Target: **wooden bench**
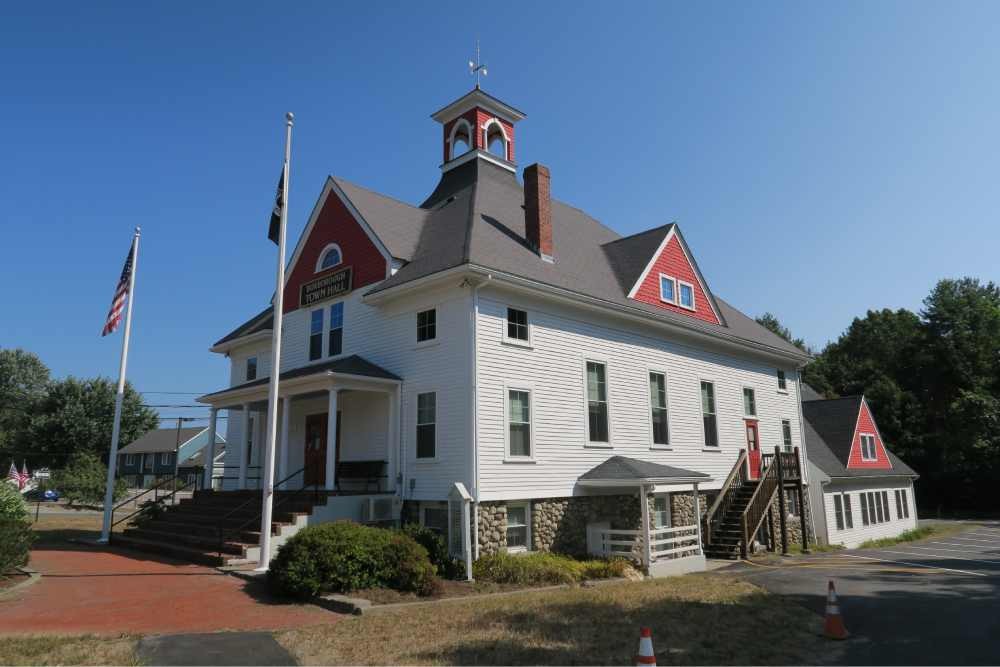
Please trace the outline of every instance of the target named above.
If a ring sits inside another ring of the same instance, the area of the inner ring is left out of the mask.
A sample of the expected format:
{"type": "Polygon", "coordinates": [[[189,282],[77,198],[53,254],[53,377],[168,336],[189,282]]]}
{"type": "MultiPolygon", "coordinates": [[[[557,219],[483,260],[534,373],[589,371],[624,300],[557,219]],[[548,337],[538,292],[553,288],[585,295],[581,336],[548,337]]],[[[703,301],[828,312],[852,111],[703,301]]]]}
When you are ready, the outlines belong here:
{"type": "Polygon", "coordinates": [[[364,481],[366,491],[374,483],[376,492],[381,489],[381,480],[387,477],[386,470],[387,462],[379,460],[367,460],[363,461],[341,461],[337,463],[337,486],[339,491],[340,483],[347,480],[364,481]]]}

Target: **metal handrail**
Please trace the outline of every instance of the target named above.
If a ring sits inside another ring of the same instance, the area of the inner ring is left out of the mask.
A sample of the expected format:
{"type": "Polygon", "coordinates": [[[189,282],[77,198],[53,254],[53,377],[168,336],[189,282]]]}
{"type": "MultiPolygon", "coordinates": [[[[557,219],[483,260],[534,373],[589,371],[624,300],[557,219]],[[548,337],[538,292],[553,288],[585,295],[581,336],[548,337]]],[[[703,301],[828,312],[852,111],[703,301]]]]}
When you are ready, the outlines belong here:
{"type": "Polygon", "coordinates": [[[724,516],[725,512],[732,500],[732,496],[728,492],[735,482],[738,490],[746,481],[746,469],[747,449],[741,449],[737,460],[711,506],[704,517],[705,525],[704,535],[706,544],[711,544],[712,525],[714,516],[718,512],[720,517],[724,516]]]}
{"type": "MultiPolygon", "coordinates": [[[[262,520],[263,509],[255,515],[238,526],[227,530],[224,526],[226,520],[252,503],[257,502],[257,498],[252,496],[245,501],[241,503],[219,519],[217,524],[218,544],[218,556],[222,558],[222,548],[224,544],[226,534],[241,533],[248,525],[262,520]]],[[[273,485],[275,489],[299,474],[303,474],[303,486],[278,499],[272,506],[272,512],[290,499],[296,497],[305,490],[311,487],[314,489],[314,501],[318,501],[319,483],[305,484],[305,466],[287,476],[273,485]]]]}
{"type": "MultiPolygon", "coordinates": [[[[135,511],[116,521],[114,519],[114,515],[117,510],[129,503],[136,503],[138,499],[152,492],[154,493],[154,503],[173,498],[179,492],[183,491],[192,486],[197,490],[199,476],[196,475],[194,481],[189,481],[179,488],[175,485],[179,478],[177,475],[173,475],[139,494],[116,505],[112,509],[111,516],[112,522],[109,528],[113,529],[117,525],[127,521],[145,510],[137,507],[135,511]],[[174,488],[167,496],[159,497],[157,492],[162,487],[170,483],[174,481],[174,488]]],[[[113,532],[109,531],[109,541],[113,532]]]]}

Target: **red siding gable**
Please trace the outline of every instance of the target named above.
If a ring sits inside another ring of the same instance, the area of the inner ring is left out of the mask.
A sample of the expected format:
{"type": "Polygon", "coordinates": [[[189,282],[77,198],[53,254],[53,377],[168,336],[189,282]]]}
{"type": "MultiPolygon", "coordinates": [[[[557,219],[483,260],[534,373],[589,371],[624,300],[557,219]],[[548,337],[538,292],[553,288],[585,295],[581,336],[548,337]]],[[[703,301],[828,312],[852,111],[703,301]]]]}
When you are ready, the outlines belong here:
{"type": "Polygon", "coordinates": [[[703,286],[697,276],[676,234],[670,233],[668,243],[662,248],[632,299],[683,315],[718,325],[720,321],[714,311],[703,286]],[[674,304],[665,302],[660,299],[660,274],[666,274],[676,279],[693,285],[695,296],[695,311],[674,304]]]}
{"type": "Polygon", "coordinates": [[[891,469],[892,467],[872,415],[868,407],[867,402],[863,400],[861,406],[846,468],[851,469],[891,469]],[[862,461],[861,438],[862,433],[875,435],[876,457],[874,461],[862,461]]]}
{"type": "Polygon", "coordinates": [[[385,279],[387,275],[386,259],[334,190],[330,190],[325,202],[306,238],[295,264],[290,268],[284,292],[284,313],[291,312],[299,308],[299,298],[301,285],[323,275],[335,272],[349,266],[352,270],[352,289],[356,290],[385,279]],[[342,251],[342,264],[338,266],[319,273],[314,272],[321,253],[330,243],[336,243],[342,251]]]}

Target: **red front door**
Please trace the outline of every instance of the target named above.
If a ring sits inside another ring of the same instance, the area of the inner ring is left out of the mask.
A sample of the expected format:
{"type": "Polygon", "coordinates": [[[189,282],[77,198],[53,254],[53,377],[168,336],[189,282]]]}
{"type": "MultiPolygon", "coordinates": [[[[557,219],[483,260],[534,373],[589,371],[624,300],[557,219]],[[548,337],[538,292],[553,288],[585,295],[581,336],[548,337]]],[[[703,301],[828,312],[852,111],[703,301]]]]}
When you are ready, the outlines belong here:
{"type": "Polygon", "coordinates": [[[761,470],[761,454],[759,446],[759,441],[758,422],[755,420],[745,420],[747,444],[749,472],[751,480],[760,478],[761,470]]]}
{"type": "Polygon", "coordinates": [[[307,415],[305,432],[304,481],[307,486],[318,485],[322,487],[325,483],[325,477],[328,415],[325,413],[319,414],[307,415]]]}

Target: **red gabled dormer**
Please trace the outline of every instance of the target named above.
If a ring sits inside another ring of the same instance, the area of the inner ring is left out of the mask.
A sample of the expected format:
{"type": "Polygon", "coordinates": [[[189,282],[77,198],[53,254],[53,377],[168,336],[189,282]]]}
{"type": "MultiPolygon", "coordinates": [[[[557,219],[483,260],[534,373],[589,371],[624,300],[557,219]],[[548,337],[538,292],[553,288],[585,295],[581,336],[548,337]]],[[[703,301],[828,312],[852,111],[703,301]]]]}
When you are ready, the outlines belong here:
{"type": "Polygon", "coordinates": [[[676,225],[672,225],[628,294],[629,298],[682,315],[717,325],[721,324],[721,320],[704,282],[676,225]]]}
{"type": "Polygon", "coordinates": [[[892,466],[869,407],[866,400],[862,397],[846,469],[881,469],[890,470],[892,466]]]}

